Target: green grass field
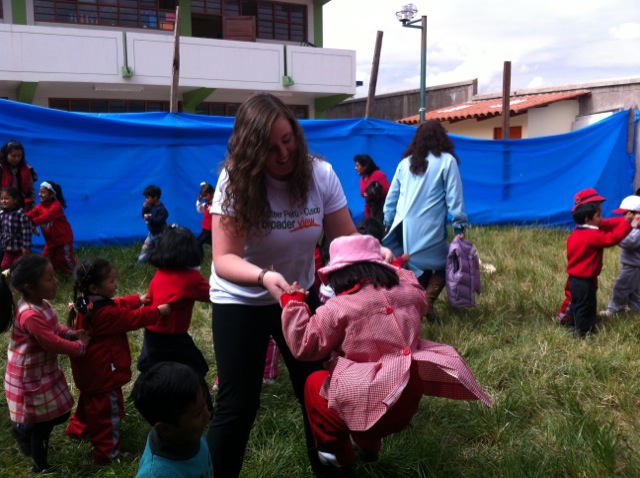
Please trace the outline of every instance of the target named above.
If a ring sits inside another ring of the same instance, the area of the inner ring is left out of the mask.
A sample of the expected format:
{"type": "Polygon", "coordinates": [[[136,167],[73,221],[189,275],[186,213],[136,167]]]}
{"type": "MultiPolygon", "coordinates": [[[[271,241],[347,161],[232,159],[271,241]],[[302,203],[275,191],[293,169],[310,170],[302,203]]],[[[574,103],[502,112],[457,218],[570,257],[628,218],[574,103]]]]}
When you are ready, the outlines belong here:
{"type": "MultiPolygon", "coordinates": [[[[588,340],[578,340],[551,320],[564,297],[566,231],[529,228],[484,228],[469,229],[467,236],[475,243],[482,261],[496,265],[497,271],[491,275],[483,274],[483,290],[474,309],[452,309],[441,296],[438,306],[441,323],[423,324],[423,338],[455,345],[495,404],[491,410],[478,402],[465,402],[423,397],[419,411],[410,428],[385,440],[379,463],[358,466],[358,477],[474,477],[640,477],[640,424],[638,413],[640,398],[640,322],[638,314],[629,313],[601,322],[600,333],[588,340]]],[[[261,409],[248,447],[242,477],[311,477],[305,451],[300,414],[284,370],[275,385],[263,388],[261,409]]],[[[128,402],[123,433],[124,447],[135,455],[133,461],[100,468],[92,465],[91,444],[74,442],[66,438],[63,425],[53,430],[49,462],[61,466],[60,474],[70,478],[91,476],[134,477],[149,427],[128,402]]],[[[116,263],[119,277],[119,296],[144,292],[155,270],[150,267],[132,267],[139,248],[78,249],[77,257],[102,256],[116,263]]],[[[9,431],[11,426],[3,393],[0,405],[0,477],[30,477],[30,460],[21,455],[9,431]]],[[[197,303],[191,333],[211,365],[210,384],[215,377],[210,322],[210,306],[197,303]]],[[[619,269],[619,249],[606,250],[604,270],[600,278],[599,310],[605,307],[619,269]]],[[[71,298],[71,280],[61,280],[55,305],[61,320],[66,321],[65,305],[71,298]]],[[[135,362],[141,346],[142,332],[129,335],[135,362]]],[[[68,358],[59,358],[75,395],[68,358]]],[[[209,276],[208,259],[204,261],[203,274],[209,276]]],[[[8,333],[0,338],[2,347],[6,349],[8,333]]],[[[6,353],[0,359],[4,370],[6,353]]]]}

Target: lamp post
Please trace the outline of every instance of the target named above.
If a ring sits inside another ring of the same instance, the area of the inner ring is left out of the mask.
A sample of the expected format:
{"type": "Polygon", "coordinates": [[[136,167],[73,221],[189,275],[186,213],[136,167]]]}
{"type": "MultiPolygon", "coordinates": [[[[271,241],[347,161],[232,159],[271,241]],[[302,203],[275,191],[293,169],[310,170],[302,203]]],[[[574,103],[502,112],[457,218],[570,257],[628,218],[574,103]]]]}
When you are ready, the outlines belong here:
{"type": "Polygon", "coordinates": [[[420,108],[419,112],[420,116],[420,123],[423,123],[425,119],[426,105],[426,59],[427,17],[423,15],[420,19],[412,20],[418,11],[416,6],[413,4],[405,4],[400,10],[396,12],[397,19],[401,22],[403,27],[422,29],[421,36],[421,69],[420,92],[420,108]]]}

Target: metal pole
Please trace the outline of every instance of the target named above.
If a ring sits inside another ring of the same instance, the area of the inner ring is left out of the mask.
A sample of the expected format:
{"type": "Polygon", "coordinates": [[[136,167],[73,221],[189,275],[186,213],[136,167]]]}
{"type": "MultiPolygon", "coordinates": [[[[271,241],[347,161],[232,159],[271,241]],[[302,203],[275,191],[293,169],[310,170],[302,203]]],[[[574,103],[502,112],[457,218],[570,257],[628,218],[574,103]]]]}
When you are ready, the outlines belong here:
{"type": "Polygon", "coordinates": [[[427,44],[427,16],[422,16],[421,27],[421,74],[420,97],[420,123],[425,122],[426,104],[426,66],[427,44]]]}

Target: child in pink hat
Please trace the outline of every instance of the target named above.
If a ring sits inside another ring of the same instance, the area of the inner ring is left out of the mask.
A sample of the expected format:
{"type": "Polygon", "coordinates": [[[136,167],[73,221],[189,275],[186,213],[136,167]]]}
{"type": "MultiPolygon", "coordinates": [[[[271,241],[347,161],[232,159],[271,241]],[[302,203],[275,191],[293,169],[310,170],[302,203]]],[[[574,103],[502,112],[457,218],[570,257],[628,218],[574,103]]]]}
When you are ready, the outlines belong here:
{"type": "Polygon", "coordinates": [[[421,318],[427,313],[426,297],[414,274],[383,261],[379,242],[372,236],[353,235],[335,239],[330,245],[330,265],[318,270],[319,278],[334,289],[336,297],[317,309],[314,316],[304,301],[305,291],[293,289],[281,297],[283,330],[285,338],[294,356],[301,360],[313,361],[332,356],[325,364],[326,369],[309,375],[305,385],[305,405],[321,462],[343,468],[352,465],[359,455],[363,461],[377,460],[383,437],[406,429],[417,410],[421,395],[427,395],[467,400],[481,400],[490,407],[490,400],[480,387],[469,368],[452,346],[420,339],[421,318]]]}
{"type": "Polygon", "coordinates": [[[634,214],[630,211],[622,218],[602,219],[602,202],[607,200],[596,192],[592,187],[575,194],[575,202],[572,213],[577,226],[567,239],[567,271],[569,278],[569,289],[571,298],[570,309],[570,318],[564,325],[574,328],[581,338],[596,331],[598,277],[602,269],[604,248],[614,246],[621,242],[631,232],[631,224],[634,214]]]}

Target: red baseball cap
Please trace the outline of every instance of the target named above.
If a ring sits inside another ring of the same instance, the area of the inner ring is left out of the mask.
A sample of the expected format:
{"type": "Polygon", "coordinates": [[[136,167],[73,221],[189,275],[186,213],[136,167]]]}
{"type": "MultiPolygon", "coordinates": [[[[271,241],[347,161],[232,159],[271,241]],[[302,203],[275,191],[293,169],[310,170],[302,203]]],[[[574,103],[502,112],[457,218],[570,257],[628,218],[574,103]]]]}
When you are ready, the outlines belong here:
{"type": "Polygon", "coordinates": [[[574,206],[571,212],[574,212],[577,207],[583,204],[594,202],[601,202],[606,201],[606,198],[600,196],[594,188],[587,188],[577,193],[574,197],[574,206]]]}

